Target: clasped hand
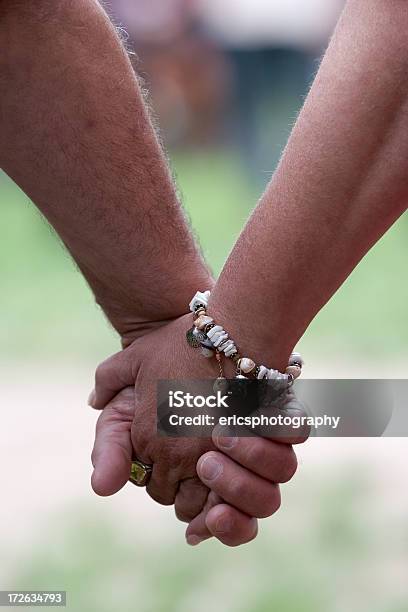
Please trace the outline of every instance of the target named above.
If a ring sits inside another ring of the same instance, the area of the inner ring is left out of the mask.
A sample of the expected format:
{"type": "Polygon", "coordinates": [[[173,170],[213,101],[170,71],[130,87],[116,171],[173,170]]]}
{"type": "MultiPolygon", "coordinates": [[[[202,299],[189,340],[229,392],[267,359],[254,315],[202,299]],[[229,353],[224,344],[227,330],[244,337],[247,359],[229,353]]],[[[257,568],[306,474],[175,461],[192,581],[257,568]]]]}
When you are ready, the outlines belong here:
{"type": "Polygon", "coordinates": [[[203,359],[199,352],[191,350],[185,342],[185,332],[191,324],[190,315],[184,315],[136,339],[130,346],[106,360],[97,368],[95,387],[91,403],[94,408],[103,409],[98,419],[92,459],[93,464],[92,487],[98,495],[113,495],[128,482],[132,458],[136,457],[146,463],[154,465],[151,476],[146,488],[149,495],[160,504],[174,505],[176,517],[188,523],[186,534],[187,542],[193,545],[214,536],[226,545],[235,546],[252,540],[257,534],[257,519],[270,516],[278,510],[281,502],[279,484],[291,479],[297,469],[297,461],[291,443],[303,442],[307,436],[289,431],[284,443],[269,438],[255,437],[244,438],[223,436],[220,429],[215,428],[211,439],[158,437],[156,433],[156,380],[161,379],[212,378],[216,376],[213,360],[203,359]]]}

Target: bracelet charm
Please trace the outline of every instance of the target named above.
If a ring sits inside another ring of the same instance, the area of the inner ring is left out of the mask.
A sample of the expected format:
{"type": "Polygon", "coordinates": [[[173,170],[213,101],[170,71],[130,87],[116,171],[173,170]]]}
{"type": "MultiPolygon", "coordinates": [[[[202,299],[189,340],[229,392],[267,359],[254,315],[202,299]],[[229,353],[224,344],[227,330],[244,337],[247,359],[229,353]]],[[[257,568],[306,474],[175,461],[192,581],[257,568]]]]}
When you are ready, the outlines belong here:
{"type": "Polygon", "coordinates": [[[251,359],[240,354],[234,342],[221,325],[217,324],[207,312],[208,303],[210,296],[210,290],[202,292],[197,292],[189,304],[190,310],[193,314],[193,325],[186,333],[186,338],[189,345],[194,348],[201,348],[202,354],[208,358],[215,356],[219,365],[220,373],[219,381],[223,379],[221,359],[224,356],[234,361],[236,366],[236,379],[265,379],[273,381],[272,385],[282,386],[287,390],[300,375],[302,370],[303,360],[299,352],[293,352],[290,356],[287,367],[284,373],[262,365],[258,365],[251,359]]]}

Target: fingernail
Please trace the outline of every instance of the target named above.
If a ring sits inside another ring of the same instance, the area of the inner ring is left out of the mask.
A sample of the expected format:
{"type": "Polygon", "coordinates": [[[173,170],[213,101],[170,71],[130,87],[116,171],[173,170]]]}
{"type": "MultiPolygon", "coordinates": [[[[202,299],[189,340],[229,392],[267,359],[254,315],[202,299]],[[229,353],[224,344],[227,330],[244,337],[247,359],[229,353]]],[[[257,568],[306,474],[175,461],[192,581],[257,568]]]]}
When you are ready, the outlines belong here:
{"type": "Polygon", "coordinates": [[[215,531],[220,534],[223,534],[231,532],[233,526],[231,518],[227,516],[221,516],[216,523],[215,527],[215,531]]]}
{"type": "Polygon", "coordinates": [[[96,398],[96,394],[94,389],[93,389],[90,394],[88,398],[88,405],[92,407],[94,407],[94,403],[96,398]]]}
{"type": "Polygon", "coordinates": [[[235,436],[227,435],[232,432],[226,427],[216,426],[218,427],[214,428],[213,435],[214,441],[217,446],[218,447],[226,449],[232,449],[236,444],[239,439],[235,436]]]}
{"type": "Polygon", "coordinates": [[[201,476],[206,480],[213,480],[221,473],[222,469],[222,464],[216,460],[212,455],[206,457],[200,462],[199,467],[199,471],[201,476]]]}
{"type": "Polygon", "coordinates": [[[199,536],[191,534],[186,537],[187,544],[188,544],[191,546],[195,546],[199,544],[199,543],[203,541],[199,536]]]}
{"type": "Polygon", "coordinates": [[[236,444],[238,440],[238,438],[237,437],[233,437],[217,436],[215,440],[217,447],[225,449],[232,449],[236,444]]]}

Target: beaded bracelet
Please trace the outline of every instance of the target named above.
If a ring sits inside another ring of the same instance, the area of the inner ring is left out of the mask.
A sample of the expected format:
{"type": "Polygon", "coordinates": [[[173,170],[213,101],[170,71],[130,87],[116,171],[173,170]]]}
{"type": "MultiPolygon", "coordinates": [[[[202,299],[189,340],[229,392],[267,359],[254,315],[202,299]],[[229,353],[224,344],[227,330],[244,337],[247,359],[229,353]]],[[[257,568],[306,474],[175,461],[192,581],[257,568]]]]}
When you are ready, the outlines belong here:
{"type": "Polygon", "coordinates": [[[240,354],[235,344],[223,327],[215,323],[214,319],[207,314],[207,309],[210,291],[197,292],[189,304],[190,310],[193,314],[193,326],[187,331],[186,336],[188,344],[195,348],[201,347],[201,351],[204,356],[209,358],[215,356],[218,362],[220,370],[220,377],[223,378],[221,359],[222,355],[232,360],[236,367],[236,379],[268,379],[287,388],[291,386],[296,378],[300,376],[303,364],[302,356],[298,352],[293,352],[290,357],[284,374],[277,370],[268,368],[263,365],[258,365],[251,359],[240,354]]]}

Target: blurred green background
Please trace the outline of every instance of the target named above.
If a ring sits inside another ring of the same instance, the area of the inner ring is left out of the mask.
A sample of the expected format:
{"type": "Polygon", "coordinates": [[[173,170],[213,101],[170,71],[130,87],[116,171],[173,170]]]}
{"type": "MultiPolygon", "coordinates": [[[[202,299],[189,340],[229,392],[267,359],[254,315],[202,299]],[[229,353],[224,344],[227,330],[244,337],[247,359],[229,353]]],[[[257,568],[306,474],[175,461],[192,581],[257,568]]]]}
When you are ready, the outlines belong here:
{"type": "MultiPolygon", "coordinates": [[[[62,589],[68,592],[68,609],[77,612],[206,612],[210,609],[222,612],[403,612],[408,611],[408,499],[406,493],[406,442],[398,439],[313,439],[299,449],[299,476],[283,487],[283,507],[277,515],[263,522],[259,539],[244,548],[228,549],[210,540],[191,550],[184,542],[184,526],[174,519],[171,508],[159,507],[140,490],[128,486],[113,498],[99,499],[89,490],[90,452],[96,415],[85,406],[95,365],[119,347],[117,338],[103,317],[82,277],[52,231],[29,200],[7,176],[0,174],[1,239],[0,244],[0,368],[2,416],[0,431],[0,483],[2,494],[0,530],[0,589],[62,589]]],[[[342,4],[339,0],[325,0],[312,12],[308,3],[263,3],[262,10],[272,11],[279,24],[279,40],[264,41],[248,49],[205,33],[205,10],[199,27],[182,0],[163,3],[158,0],[110,0],[109,6],[129,32],[128,46],[134,46],[142,60],[141,71],[149,87],[184,204],[208,262],[217,274],[275,166],[335,18],[328,16],[327,7],[342,4]],[[283,40],[286,7],[291,7],[288,19],[301,21],[300,36],[314,20],[327,23],[314,42],[283,40]],[[207,221],[215,217],[220,221],[215,229],[207,221]],[[140,23],[150,26],[148,33],[140,30],[140,23]],[[251,80],[246,93],[239,87],[251,80]]],[[[406,377],[408,329],[406,323],[408,296],[405,268],[408,257],[408,214],[404,215],[369,253],[311,325],[298,347],[306,357],[306,377],[406,377]]],[[[225,8],[229,3],[213,3],[211,17],[225,8]]],[[[233,6],[236,25],[242,1],[233,6]]]]}
{"type": "Polygon", "coordinates": [[[10,555],[15,557],[7,589],[63,589],[67,591],[68,609],[80,612],[140,612],[205,612],[209,609],[224,612],[318,612],[357,610],[361,612],[405,612],[408,592],[406,577],[408,534],[405,505],[389,496],[388,501],[393,509],[379,507],[379,491],[372,473],[372,466],[349,462],[340,467],[332,464],[323,468],[316,464],[285,488],[284,505],[278,514],[264,523],[256,541],[245,547],[229,549],[212,540],[192,549],[183,544],[181,529],[176,529],[168,520],[157,535],[156,516],[145,513],[143,519],[137,503],[133,511],[133,519],[117,508],[116,514],[90,504],[67,504],[47,519],[46,528],[40,528],[18,554],[14,548],[1,547],[1,561],[9,563],[10,555]]]}

